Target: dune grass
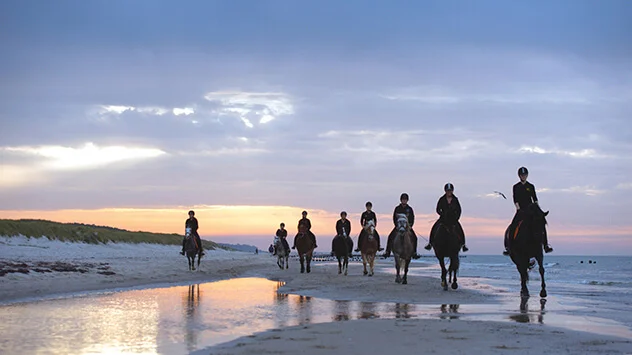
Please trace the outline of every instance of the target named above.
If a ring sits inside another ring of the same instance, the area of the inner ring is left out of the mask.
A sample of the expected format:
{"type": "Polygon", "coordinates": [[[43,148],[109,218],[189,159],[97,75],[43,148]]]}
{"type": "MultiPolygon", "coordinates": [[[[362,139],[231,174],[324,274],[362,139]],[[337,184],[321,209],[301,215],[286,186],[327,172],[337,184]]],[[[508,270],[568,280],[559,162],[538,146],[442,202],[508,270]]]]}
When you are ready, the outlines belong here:
{"type": "MultiPolygon", "coordinates": [[[[27,219],[14,220],[6,219],[0,219],[0,236],[5,236],[9,237],[20,236],[39,238],[45,237],[51,240],[56,240],[72,242],[81,242],[93,244],[108,243],[145,243],[169,245],[181,245],[183,236],[178,234],[155,233],[139,231],[130,231],[113,227],[92,225],[79,223],[62,223],[45,220],[27,219]]],[[[202,239],[203,247],[208,250],[219,249],[231,249],[219,245],[214,242],[202,239]]]]}

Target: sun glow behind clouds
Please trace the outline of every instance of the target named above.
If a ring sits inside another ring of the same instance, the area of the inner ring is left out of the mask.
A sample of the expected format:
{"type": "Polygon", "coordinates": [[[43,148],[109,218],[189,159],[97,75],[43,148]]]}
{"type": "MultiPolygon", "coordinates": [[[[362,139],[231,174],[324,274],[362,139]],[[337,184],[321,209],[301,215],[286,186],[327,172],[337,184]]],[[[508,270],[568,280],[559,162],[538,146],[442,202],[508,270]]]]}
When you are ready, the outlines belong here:
{"type": "Polygon", "coordinates": [[[129,160],[136,160],[154,158],[166,154],[164,151],[154,148],[142,148],[136,147],[114,146],[99,147],[93,143],[89,142],[82,147],[77,148],[60,146],[20,147],[8,147],[3,149],[7,151],[42,157],[48,159],[43,163],[43,167],[54,169],[66,170],[81,169],[89,169],[103,166],[118,162],[129,160]]]}

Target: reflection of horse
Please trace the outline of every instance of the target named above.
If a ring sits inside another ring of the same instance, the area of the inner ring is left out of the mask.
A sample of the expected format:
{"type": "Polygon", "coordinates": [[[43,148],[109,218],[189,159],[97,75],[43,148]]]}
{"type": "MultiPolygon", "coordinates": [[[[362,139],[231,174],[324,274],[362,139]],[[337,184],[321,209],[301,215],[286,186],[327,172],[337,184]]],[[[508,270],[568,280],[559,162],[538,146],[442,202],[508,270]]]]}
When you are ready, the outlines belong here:
{"type": "Polygon", "coordinates": [[[282,239],[278,237],[275,237],[274,242],[277,252],[277,265],[282,269],[288,269],[289,267],[289,255],[290,251],[284,244],[282,239]]]}
{"type": "Polygon", "coordinates": [[[454,315],[454,314],[458,314],[459,305],[457,304],[449,304],[451,305],[442,304],[441,307],[441,311],[442,315],[439,317],[442,319],[458,319],[459,317],[458,315],[454,315]]]}
{"type": "Polygon", "coordinates": [[[338,264],[339,269],[338,274],[344,273],[345,277],[348,272],[349,256],[351,255],[353,248],[353,242],[350,238],[340,235],[336,235],[332,241],[332,247],[334,254],[337,258],[338,264]]]}
{"type": "Polygon", "coordinates": [[[312,256],[315,246],[313,242],[308,233],[306,226],[302,223],[299,227],[299,232],[297,235],[295,245],[298,252],[301,268],[301,273],[305,272],[310,273],[311,271],[311,262],[312,256]]]}
{"type": "Polygon", "coordinates": [[[397,214],[396,231],[397,229],[393,242],[392,250],[395,258],[396,278],[397,283],[407,284],[407,275],[411,258],[413,254],[413,248],[411,235],[412,231],[408,223],[408,217],[404,214],[397,214]],[[403,268],[403,277],[400,276],[401,271],[403,268]]]}
{"type": "Polygon", "coordinates": [[[364,268],[363,275],[374,276],[374,263],[376,254],[378,250],[378,243],[375,237],[376,230],[375,229],[375,222],[372,220],[368,220],[363,227],[366,237],[362,246],[361,251],[362,259],[364,268]],[[369,265],[370,272],[367,272],[367,262],[369,265]]]}
{"type": "Polygon", "coordinates": [[[188,260],[189,270],[196,270],[195,263],[196,255],[197,257],[197,265],[199,269],[199,267],[202,255],[201,254],[202,250],[201,245],[198,245],[198,242],[193,233],[192,233],[190,228],[187,227],[185,237],[185,252],[188,260]]]}
{"type": "MultiPolygon", "coordinates": [[[[198,320],[199,314],[198,310],[200,306],[200,284],[195,284],[193,285],[189,285],[186,296],[186,300],[183,308],[184,312],[184,316],[186,323],[185,327],[186,331],[186,336],[187,350],[190,352],[195,350],[197,346],[197,332],[193,331],[194,325],[198,320]]],[[[183,292],[182,298],[184,302],[185,297],[183,292]]]]}
{"type": "Polygon", "coordinates": [[[538,264],[541,278],[541,286],[540,297],[546,297],[547,295],[544,274],[542,240],[544,233],[546,233],[546,217],[549,212],[542,211],[538,204],[530,204],[523,213],[523,218],[517,225],[513,235],[509,235],[510,231],[510,227],[508,227],[505,233],[505,237],[510,239],[510,256],[520,274],[521,280],[521,296],[528,297],[529,293],[527,286],[527,282],[529,278],[528,271],[531,258],[535,258],[538,264]]]}
{"type": "Polygon", "coordinates": [[[448,226],[443,223],[439,223],[435,231],[435,235],[431,237],[436,258],[438,259],[441,267],[441,284],[444,290],[448,290],[448,282],[446,279],[446,274],[449,274],[449,280],[452,289],[458,289],[457,277],[457,273],[460,264],[459,255],[461,244],[454,226],[448,226]],[[445,257],[450,258],[449,269],[446,271],[445,261],[445,257]]]}

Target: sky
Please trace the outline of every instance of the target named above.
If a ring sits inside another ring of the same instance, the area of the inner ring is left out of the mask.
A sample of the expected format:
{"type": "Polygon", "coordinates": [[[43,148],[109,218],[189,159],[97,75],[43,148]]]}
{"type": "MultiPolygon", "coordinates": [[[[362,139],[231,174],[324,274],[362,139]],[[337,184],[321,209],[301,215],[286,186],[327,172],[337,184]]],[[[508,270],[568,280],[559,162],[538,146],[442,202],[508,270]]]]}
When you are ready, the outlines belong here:
{"type": "Polygon", "coordinates": [[[407,192],[416,215],[415,231],[424,238],[437,216],[434,208],[446,182],[452,182],[463,209],[462,221],[471,254],[500,254],[503,234],[515,211],[510,192],[520,166],[527,166],[543,210],[549,210],[549,239],[557,254],[632,254],[632,176],[632,2],[623,0],[449,1],[191,1],[24,1],[8,0],[0,3],[0,203],[0,218],[38,218],[110,225],[133,230],[182,233],[188,210],[195,209],[202,237],[218,241],[252,244],[267,248],[280,222],[285,222],[293,236],[301,210],[308,210],[321,251],[328,251],[339,212],[345,209],[353,222],[352,236],[359,232],[359,216],[368,200],[378,214],[378,230],[384,238],[392,228],[391,216],[402,192],[407,192]],[[506,200],[493,191],[504,192],[506,200]]]}

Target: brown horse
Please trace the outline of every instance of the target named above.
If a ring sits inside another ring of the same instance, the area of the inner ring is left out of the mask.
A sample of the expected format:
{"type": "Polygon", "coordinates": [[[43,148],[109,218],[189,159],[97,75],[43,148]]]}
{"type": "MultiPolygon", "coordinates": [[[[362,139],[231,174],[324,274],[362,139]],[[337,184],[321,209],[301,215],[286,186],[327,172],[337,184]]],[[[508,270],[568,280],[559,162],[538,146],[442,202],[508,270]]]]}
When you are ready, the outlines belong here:
{"type": "Polygon", "coordinates": [[[392,249],[395,258],[396,276],[396,283],[407,284],[407,275],[411,259],[413,254],[412,231],[408,223],[407,215],[402,214],[398,214],[396,226],[397,232],[394,238],[392,249]],[[400,276],[401,271],[403,268],[403,277],[400,276]]]}
{"type": "Polygon", "coordinates": [[[198,257],[197,262],[197,267],[199,268],[200,263],[202,255],[201,254],[202,249],[200,244],[199,246],[193,233],[191,233],[189,228],[187,228],[185,236],[185,252],[188,260],[189,270],[194,271],[196,270],[195,263],[196,256],[198,257]]]}
{"type": "Polygon", "coordinates": [[[353,248],[353,241],[349,237],[341,235],[336,235],[332,241],[332,246],[333,252],[336,257],[338,262],[339,270],[338,274],[344,273],[345,277],[348,273],[348,269],[349,257],[351,256],[353,248]]]}
{"type": "Polygon", "coordinates": [[[295,244],[299,257],[301,268],[300,272],[303,273],[306,271],[309,273],[311,272],[311,261],[313,253],[315,246],[309,235],[306,227],[302,223],[299,227],[299,232],[297,235],[295,244]]]}
{"type": "Polygon", "coordinates": [[[378,243],[375,237],[375,222],[372,220],[368,220],[363,227],[366,237],[362,246],[361,251],[362,259],[364,268],[363,275],[374,276],[374,263],[376,254],[378,250],[378,243]],[[369,266],[370,272],[367,271],[367,263],[369,266]]]}

